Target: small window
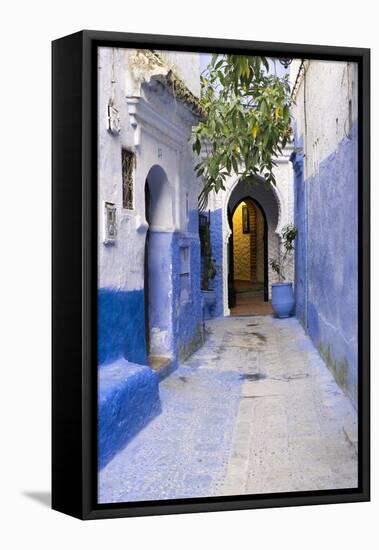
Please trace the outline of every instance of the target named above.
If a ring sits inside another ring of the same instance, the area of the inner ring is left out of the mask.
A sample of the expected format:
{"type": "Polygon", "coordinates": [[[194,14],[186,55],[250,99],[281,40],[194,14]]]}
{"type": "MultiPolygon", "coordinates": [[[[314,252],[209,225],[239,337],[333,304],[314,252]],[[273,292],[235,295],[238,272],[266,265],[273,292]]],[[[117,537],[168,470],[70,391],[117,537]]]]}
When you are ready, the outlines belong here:
{"type": "Polygon", "coordinates": [[[135,161],[135,157],[134,153],[126,149],[122,149],[122,183],[123,187],[122,192],[123,198],[122,200],[124,209],[133,210],[134,206],[134,185],[133,176],[135,161]]]}
{"type": "Polygon", "coordinates": [[[189,249],[188,245],[180,248],[180,257],[181,273],[189,273],[189,249]]]}
{"type": "Polygon", "coordinates": [[[104,204],[104,236],[103,240],[104,244],[114,244],[116,240],[117,234],[116,213],[116,209],[115,204],[107,201],[104,204]]]}
{"type": "Polygon", "coordinates": [[[190,258],[189,247],[185,246],[180,248],[180,302],[183,303],[189,302],[191,297],[190,286],[190,258]]]}

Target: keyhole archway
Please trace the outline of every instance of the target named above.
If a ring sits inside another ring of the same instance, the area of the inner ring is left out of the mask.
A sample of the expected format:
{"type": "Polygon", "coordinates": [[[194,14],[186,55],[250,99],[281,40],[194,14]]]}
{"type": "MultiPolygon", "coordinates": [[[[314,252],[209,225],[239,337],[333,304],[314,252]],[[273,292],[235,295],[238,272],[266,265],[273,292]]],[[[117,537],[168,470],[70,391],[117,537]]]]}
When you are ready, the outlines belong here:
{"type": "MultiPolygon", "coordinates": [[[[234,213],[239,212],[240,219],[238,223],[242,226],[242,206],[248,209],[250,203],[250,211],[254,206],[257,217],[261,219],[261,236],[264,242],[260,241],[261,247],[260,278],[261,288],[255,287],[260,293],[259,297],[261,303],[259,307],[251,311],[247,310],[241,314],[263,315],[271,313],[271,307],[269,302],[271,298],[271,284],[276,281],[276,275],[269,267],[269,258],[277,256],[280,245],[280,232],[285,219],[283,215],[284,210],[282,192],[273,186],[267,187],[263,179],[259,175],[247,180],[239,179],[228,182],[223,203],[223,291],[224,315],[236,315],[235,302],[238,297],[238,291],[236,294],[235,277],[233,219],[234,213]]],[[[249,286],[250,283],[242,283],[242,286],[249,286]]],[[[248,293],[255,290],[247,288],[248,293]]],[[[250,281],[254,280],[250,274],[250,281]]]]}
{"type": "Polygon", "coordinates": [[[268,283],[268,227],[265,213],[261,205],[251,197],[247,196],[242,198],[229,212],[229,223],[231,231],[228,254],[229,264],[228,303],[232,315],[237,315],[245,313],[271,313],[271,308],[268,302],[269,298],[268,283]]]}

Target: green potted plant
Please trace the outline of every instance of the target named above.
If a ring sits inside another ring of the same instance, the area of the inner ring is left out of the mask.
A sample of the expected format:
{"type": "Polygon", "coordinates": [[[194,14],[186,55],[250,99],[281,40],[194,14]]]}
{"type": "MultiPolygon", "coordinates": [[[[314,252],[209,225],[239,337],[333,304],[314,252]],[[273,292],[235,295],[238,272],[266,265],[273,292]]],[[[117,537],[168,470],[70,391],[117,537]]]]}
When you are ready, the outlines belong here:
{"type": "Polygon", "coordinates": [[[294,242],[298,233],[297,227],[292,224],[288,224],[283,229],[281,234],[282,242],[277,258],[270,258],[269,262],[272,269],[278,276],[279,282],[272,284],[272,307],[277,317],[282,318],[287,318],[292,314],[295,305],[295,301],[292,282],[285,281],[285,269],[293,253],[295,247],[294,242]]]}
{"type": "Polygon", "coordinates": [[[200,233],[201,253],[202,263],[201,286],[204,308],[204,314],[205,318],[210,318],[212,315],[212,311],[216,302],[216,291],[211,287],[211,283],[214,279],[217,273],[215,260],[212,255],[210,228],[210,217],[201,214],[200,221],[200,233]]]}

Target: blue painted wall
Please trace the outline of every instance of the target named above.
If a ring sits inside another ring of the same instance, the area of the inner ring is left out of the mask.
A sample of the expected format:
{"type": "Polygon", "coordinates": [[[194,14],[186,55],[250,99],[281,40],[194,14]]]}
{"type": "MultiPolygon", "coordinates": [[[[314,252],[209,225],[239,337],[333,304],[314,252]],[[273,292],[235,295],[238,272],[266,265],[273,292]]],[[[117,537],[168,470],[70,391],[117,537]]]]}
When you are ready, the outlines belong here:
{"type": "MultiPolygon", "coordinates": [[[[159,375],[147,366],[147,350],[145,338],[145,297],[143,289],[126,292],[103,288],[98,290],[98,360],[99,364],[98,427],[98,465],[102,468],[155,416],[161,412],[159,392],[159,375]]],[[[168,333],[167,348],[161,351],[171,352],[173,357],[172,368],[177,368],[179,359],[184,359],[203,344],[203,331],[200,284],[200,242],[198,236],[198,220],[196,211],[189,218],[193,233],[166,233],[154,232],[150,233],[149,260],[149,313],[150,325],[168,333]],[[190,268],[190,298],[186,303],[181,300],[181,283],[180,276],[181,266],[180,249],[183,245],[189,248],[190,268]]]]}
{"type": "MultiPolygon", "coordinates": [[[[200,283],[200,242],[198,236],[198,211],[190,213],[189,221],[192,231],[191,236],[178,232],[172,233],[154,232],[150,233],[149,258],[149,316],[150,326],[167,332],[167,341],[161,354],[171,354],[175,362],[180,358],[186,357],[203,343],[203,332],[200,283]],[[190,261],[190,301],[181,302],[180,291],[181,284],[180,275],[180,248],[184,246],[189,247],[190,261]]],[[[145,299],[144,290],[126,291],[119,291],[111,289],[98,289],[98,359],[99,365],[109,364],[121,357],[131,362],[147,365],[147,348],[145,338],[145,299]]]]}
{"type": "Polygon", "coordinates": [[[202,344],[203,340],[200,282],[200,244],[198,236],[198,212],[189,212],[189,228],[192,233],[151,233],[150,237],[149,282],[150,326],[159,327],[160,330],[168,332],[167,350],[173,358],[176,365],[178,360],[186,358],[202,344]],[[181,261],[180,250],[183,246],[189,249],[189,267],[190,287],[189,300],[184,302],[181,298],[181,261]]]}
{"type": "MultiPolygon", "coordinates": [[[[305,193],[306,189],[304,183],[304,164],[303,153],[293,153],[290,159],[292,163],[294,171],[294,222],[298,230],[298,236],[296,241],[295,256],[295,284],[296,314],[304,327],[306,322],[305,312],[306,304],[306,261],[307,239],[307,232],[305,209],[305,193]]],[[[297,146],[302,148],[302,144],[297,146]]]]}
{"type": "Polygon", "coordinates": [[[106,465],[120,449],[124,447],[151,419],[161,412],[158,384],[158,375],[148,367],[127,362],[123,358],[99,369],[98,378],[98,465],[100,469],[106,465]]]}
{"type": "Polygon", "coordinates": [[[357,404],[357,376],[358,264],[357,232],[358,214],[357,143],[357,125],[355,122],[351,139],[345,138],[341,141],[336,151],[321,162],[319,173],[304,182],[295,175],[295,221],[299,229],[296,256],[296,282],[297,314],[300,320],[307,323],[306,328],[315,344],[333,372],[337,380],[350,396],[353,402],[357,404]],[[305,259],[307,253],[307,304],[305,300],[305,259]]]}
{"type": "Polygon", "coordinates": [[[222,272],[223,266],[223,247],[222,224],[222,209],[211,211],[210,224],[212,253],[216,264],[217,273],[210,287],[216,291],[216,304],[213,310],[213,316],[223,316],[224,312],[223,307],[223,276],[222,272]]]}
{"type": "Polygon", "coordinates": [[[98,362],[100,367],[98,371],[98,467],[102,468],[114,455],[128,443],[135,434],[160,412],[160,404],[157,374],[147,366],[145,335],[144,296],[143,290],[125,292],[108,289],[98,289],[98,362]]]}
{"type": "MultiPolygon", "coordinates": [[[[176,233],[173,242],[172,260],[173,266],[173,285],[174,307],[174,318],[173,329],[176,357],[182,359],[186,358],[203,344],[203,334],[202,311],[200,277],[200,243],[199,238],[194,236],[187,238],[180,233],[176,233]],[[181,299],[180,260],[180,247],[189,247],[190,269],[190,299],[184,303],[181,299]]],[[[198,231],[198,222],[196,222],[196,231],[198,231]]]]}
{"type": "Polygon", "coordinates": [[[157,327],[160,331],[165,332],[167,336],[158,354],[165,355],[173,355],[174,349],[172,322],[173,303],[172,288],[172,257],[173,233],[169,232],[151,232],[149,236],[149,250],[148,254],[149,262],[149,302],[148,306],[149,310],[149,321],[150,327],[157,327]]]}
{"type": "Polygon", "coordinates": [[[199,228],[199,214],[198,210],[190,210],[189,212],[188,219],[188,223],[187,227],[188,232],[198,234],[199,228]]]}
{"type": "Polygon", "coordinates": [[[98,361],[99,365],[109,363],[121,357],[135,363],[143,364],[147,363],[145,336],[144,290],[124,291],[103,288],[98,290],[98,361]]]}

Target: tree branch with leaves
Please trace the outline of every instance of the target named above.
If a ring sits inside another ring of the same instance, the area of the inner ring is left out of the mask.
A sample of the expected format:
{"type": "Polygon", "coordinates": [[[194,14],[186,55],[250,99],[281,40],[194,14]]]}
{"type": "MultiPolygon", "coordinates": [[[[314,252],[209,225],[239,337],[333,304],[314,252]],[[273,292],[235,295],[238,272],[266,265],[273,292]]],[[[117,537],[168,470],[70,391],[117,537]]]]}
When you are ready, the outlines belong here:
{"type": "Polygon", "coordinates": [[[281,78],[269,73],[269,64],[266,58],[234,55],[215,55],[201,77],[201,104],[206,116],[193,129],[193,150],[203,157],[196,167],[196,174],[204,180],[203,196],[207,196],[212,189],[217,192],[224,187],[225,179],[234,173],[246,180],[258,174],[263,176],[266,185],[275,184],[273,169],[275,165],[275,157],[279,156],[291,137],[290,118],[290,88],[287,76],[281,78]]]}

